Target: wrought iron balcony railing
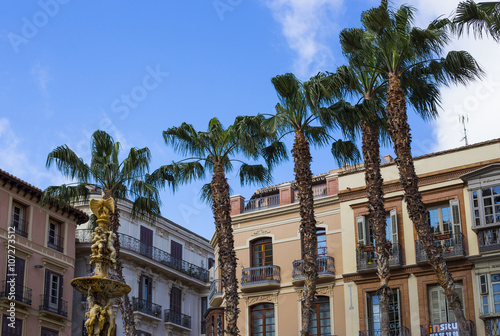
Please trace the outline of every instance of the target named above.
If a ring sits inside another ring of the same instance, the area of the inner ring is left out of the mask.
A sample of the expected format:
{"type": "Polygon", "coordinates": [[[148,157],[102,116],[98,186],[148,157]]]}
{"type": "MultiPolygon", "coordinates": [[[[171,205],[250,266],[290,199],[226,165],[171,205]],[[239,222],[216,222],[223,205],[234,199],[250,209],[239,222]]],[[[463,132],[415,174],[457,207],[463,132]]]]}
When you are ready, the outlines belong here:
{"type": "Polygon", "coordinates": [[[247,201],[245,206],[243,212],[249,212],[279,206],[280,204],[280,198],[279,194],[275,194],[277,195],[273,195],[252,199],[251,199],[247,201]]]}
{"type": "Polygon", "coordinates": [[[49,233],[47,245],[48,247],[60,252],[63,252],[63,247],[64,237],[56,234],[51,234],[49,233]]]}
{"type": "MultiPolygon", "coordinates": [[[[329,256],[319,256],[317,261],[318,263],[318,276],[325,275],[335,275],[335,269],[334,258],[329,256]]],[[[297,260],[293,262],[293,267],[292,278],[295,280],[299,279],[304,278],[304,260],[297,260]]]]}
{"type": "MultiPolygon", "coordinates": [[[[421,330],[420,336],[428,336],[432,333],[434,334],[438,334],[441,332],[446,331],[450,331],[450,334],[455,330],[457,330],[458,326],[457,322],[453,322],[449,323],[444,323],[442,324],[447,324],[447,329],[445,330],[439,330],[440,328],[435,324],[424,325],[420,325],[420,332],[421,330]],[[450,330],[450,327],[455,329],[454,330],[450,330]]],[[[474,336],[476,335],[475,328],[473,321],[468,320],[468,324],[469,330],[468,336],[474,336]]],[[[487,334],[490,335],[496,335],[494,334],[487,334]]]]}
{"type": "MultiPolygon", "coordinates": [[[[391,329],[389,333],[390,336],[411,336],[411,335],[408,328],[404,327],[396,329],[391,329]]],[[[380,336],[382,331],[378,330],[371,330],[373,331],[367,330],[363,330],[365,331],[359,331],[359,336],[380,336]]]]}
{"type": "Polygon", "coordinates": [[[263,266],[246,268],[242,270],[242,274],[241,281],[242,286],[245,286],[262,283],[275,283],[279,284],[281,280],[280,271],[280,267],[275,265],[270,265],[268,266],[263,266]]]}
{"type": "Polygon", "coordinates": [[[30,306],[32,302],[32,289],[17,283],[8,281],[4,279],[1,283],[1,287],[0,296],[1,297],[9,298],[9,300],[13,299],[16,301],[21,302],[30,306]]]}
{"type": "Polygon", "coordinates": [[[208,302],[211,302],[214,296],[217,295],[222,295],[223,291],[222,285],[222,281],[221,279],[217,279],[213,281],[210,288],[210,294],[209,292],[208,302]]]}
{"type": "Polygon", "coordinates": [[[132,297],[132,310],[135,312],[139,312],[152,316],[156,318],[161,319],[161,314],[162,306],[151,302],[149,301],[134,297],[132,297]]]}
{"type": "Polygon", "coordinates": [[[497,250],[500,250],[500,226],[495,228],[490,228],[477,231],[479,247],[480,252],[485,252],[497,250]]]}
{"type": "Polygon", "coordinates": [[[189,329],[191,329],[191,316],[186,315],[169,309],[164,310],[164,322],[167,323],[172,323],[183,327],[189,329]]]}
{"type": "Polygon", "coordinates": [[[50,312],[56,314],[66,317],[67,317],[68,314],[67,301],[63,300],[59,298],[53,297],[49,295],[42,294],[41,296],[40,294],[41,299],[41,303],[38,310],[50,312]]]}
{"type": "MultiPolygon", "coordinates": [[[[435,236],[437,246],[442,249],[443,257],[446,258],[461,256],[465,256],[465,242],[463,234],[459,233],[457,234],[441,234],[435,236]]],[[[420,241],[415,241],[416,255],[416,261],[419,262],[427,261],[427,256],[424,247],[420,241]]]]}
{"type": "MultiPolygon", "coordinates": [[[[357,267],[357,271],[376,269],[377,267],[377,260],[375,250],[369,250],[373,246],[368,246],[363,249],[359,249],[356,251],[357,267]]],[[[392,244],[389,250],[389,266],[393,267],[402,265],[402,250],[400,244],[392,244]]]]}
{"type": "MultiPolygon", "coordinates": [[[[319,198],[327,196],[327,185],[325,184],[319,184],[321,185],[316,185],[312,187],[313,197],[314,198],[319,198]]],[[[298,191],[299,190],[294,190],[293,192],[294,198],[293,196],[293,201],[294,203],[299,202],[298,191]]]]}
{"type": "Polygon", "coordinates": [[[12,217],[11,226],[13,228],[14,228],[15,233],[24,237],[28,237],[28,221],[23,219],[17,218],[12,217]]]}
{"type": "MultiPolygon", "coordinates": [[[[177,258],[162,250],[151,245],[143,243],[138,239],[128,235],[119,233],[119,238],[121,249],[126,249],[137,253],[163,264],[180,272],[202,281],[204,282],[208,282],[209,276],[208,270],[190,263],[181,259],[177,258]]],[[[77,243],[91,243],[92,241],[91,236],[92,230],[84,229],[79,229],[76,234],[77,243]]]]}

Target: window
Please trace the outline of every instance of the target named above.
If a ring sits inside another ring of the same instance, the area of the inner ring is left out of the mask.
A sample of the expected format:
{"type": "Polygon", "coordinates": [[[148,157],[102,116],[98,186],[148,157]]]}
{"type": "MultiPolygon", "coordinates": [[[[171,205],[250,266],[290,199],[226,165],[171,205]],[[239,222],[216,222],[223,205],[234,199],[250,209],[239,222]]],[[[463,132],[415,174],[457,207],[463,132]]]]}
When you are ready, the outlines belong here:
{"type": "Polygon", "coordinates": [[[206,324],[206,336],[224,336],[223,329],[224,331],[224,324],[223,311],[213,311],[209,312],[207,317],[206,324]]]}
{"type": "Polygon", "coordinates": [[[23,334],[22,329],[23,325],[23,321],[20,319],[15,319],[14,323],[13,323],[8,319],[9,315],[2,315],[2,331],[1,335],[4,336],[22,336],[23,334]]]}
{"type": "MultiPolygon", "coordinates": [[[[357,227],[358,245],[365,246],[373,246],[375,243],[375,239],[371,224],[370,219],[364,216],[361,216],[356,218],[357,227]]],[[[386,216],[386,239],[394,244],[398,244],[398,235],[397,218],[397,214],[396,209],[392,209],[386,216]]]]}
{"type": "Polygon", "coordinates": [[[12,209],[12,218],[11,227],[13,227],[16,234],[26,237],[28,236],[27,210],[26,206],[19,204],[21,203],[13,202],[12,209]]]}
{"type": "Polygon", "coordinates": [[[208,258],[208,269],[212,268],[213,266],[214,268],[215,262],[214,258],[208,258]]]}
{"type": "Polygon", "coordinates": [[[313,311],[311,315],[310,325],[309,332],[311,336],[331,336],[330,327],[330,306],[328,297],[320,296],[314,302],[312,306],[313,311]]]}
{"type": "Polygon", "coordinates": [[[144,301],[148,303],[152,303],[152,280],[151,278],[147,276],[142,275],[140,276],[139,293],[139,299],[144,301]]]}
{"type": "Polygon", "coordinates": [[[52,219],[49,220],[48,241],[47,246],[60,252],[63,252],[63,243],[62,228],[62,224],[52,219]]]}
{"type": "Polygon", "coordinates": [[[170,304],[170,310],[175,313],[180,314],[182,310],[182,302],[181,298],[182,294],[182,290],[176,287],[172,287],[171,291],[170,304]]]}
{"type": "Polygon", "coordinates": [[[208,297],[201,297],[201,334],[205,334],[206,330],[205,329],[205,325],[204,316],[207,310],[208,305],[207,298],[208,297]]]}
{"type": "MultiPolygon", "coordinates": [[[[367,293],[367,309],[368,335],[372,336],[375,335],[379,335],[380,329],[381,314],[380,307],[380,296],[375,293],[367,293]]],[[[393,289],[393,293],[389,305],[389,316],[390,330],[397,335],[401,328],[400,296],[399,289],[393,289]]]]}
{"type": "Polygon", "coordinates": [[[56,273],[46,269],[45,274],[45,279],[44,298],[43,303],[44,309],[50,311],[59,313],[62,308],[62,300],[63,279],[62,275],[56,273]]]}
{"type": "Polygon", "coordinates": [[[459,208],[459,203],[457,199],[449,200],[449,203],[427,208],[428,213],[429,217],[429,222],[431,229],[433,233],[439,233],[443,234],[448,233],[453,234],[457,234],[461,233],[460,213],[459,208]]]}
{"type": "Polygon", "coordinates": [[[152,258],[153,242],[153,231],[141,225],[140,230],[140,253],[145,256],[152,258]]]}
{"type": "Polygon", "coordinates": [[[319,256],[327,256],[327,252],[326,235],[326,231],[324,228],[320,228],[316,230],[317,239],[318,255],[319,256]]]}
{"type": "Polygon", "coordinates": [[[9,256],[9,261],[11,260],[15,261],[13,265],[9,262],[8,263],[6,274],[6,285],[4,289],[5,291],[4,293],[7,298],[9,292],[11,292],[11,286],[14,286],[15,292],[15,300],[21,302],[27,303],[31,303],[31,297],[28,297],[28,293],[24,286],[25,264],[25,260],[18,257],[13,257],[13,259],[9,256]],[[15,282],[16,283],[12,284],[8,281],[15,276],[15,282]]]}
{"type": "Polygon", "coordinates": [[[272,238],[263,238],[253,241],[251,244],[251,248],[252,252],[251,257],[251,267],[255,267],[273,265],[272,238]]]}
{"type": "MultiPolygon", "coordinates": [[[[441,286],[438,285],[428,286],[428,293],[430,309],[430,320],[432,324],[437,323],[456,322],[455,316],[453,312],[449,307],[443,290],[441,286]]],[[[461,283],[455,283],[455,289],[461,301],[463,302],[463,287],[461,283]]]]}
{"type": "Polygon", "coordinates": [[[250,308],[251,320],[250,331],[251,329],[251,336],[275,336],[275,324],[274,309],[274,305],[270,303],[264,303],[262,304],[258,304],[250,308]]]}
{"type": "Polygon", "coordinates": [[[495,274],[485,274],[479,275],[479,292],[481,297],[480,302],[482,309],[482,314],[487,314],[500,313],[500,273],[495,274]]]}
{"type": "Polygon", "coordinates": [[[41,330],[41,336],[58,336],[59,334],[59,332],[55,330],[50,329],[45,327],[42,327],[41,330]]]}
{"type": "Polygon", "coordinates": [[[181,269],[182,267],[182,245],[172,240],[171,242],[171,246],[170,251],[173,258],[173,267],[177,269],[181,269]]]}

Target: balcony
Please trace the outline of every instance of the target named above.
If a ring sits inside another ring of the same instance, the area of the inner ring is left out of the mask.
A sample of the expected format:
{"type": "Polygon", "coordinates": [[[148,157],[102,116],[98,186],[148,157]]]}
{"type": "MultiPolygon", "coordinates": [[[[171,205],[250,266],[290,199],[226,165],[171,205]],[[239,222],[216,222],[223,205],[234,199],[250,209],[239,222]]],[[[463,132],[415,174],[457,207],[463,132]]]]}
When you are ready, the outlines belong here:
{"type": "Polygon", "coordinates": [[[209,305],[213,307],[219,307],[223,300],[223,295],[222,280],[218,279],[212,282],[208,299],[209,305]]]}
{"type": "MultiPolygon", "coordinates": [[[[373,246],[366,246],[363,251],[359,249],[356,251],[357,269],[358,272],[363,271],[377,270],[377,261],[376,254],[373,246]],[[371,251],[370,248],[373,248],[371,251]]],[[[402,257],[402,250],[400,244],[395,244],[390,247],[389,252],[389,267],[395,267],[402,266],[403,262],[402,257]]]]}
{"type": "Polygon", "coordinates": [[[275,194],[277,195],[271,195],[269,196],[252,199],[251,199],[246,203],[243,211],[244,213],[249,212],[265,209],[273,207],[276,207],[280,205],[280,199],[279,194],[275,194]]]}
{"type": "MultiPolygon", "coordinates": [[[[208,270],[192,264],[181,259],[175,258],[168,253],[151,245],[143,243],[138,239],[128,235],[119,233],[119,238],[121,249],[132,251],[162,264],[182,273],[192,277],[203,282],[208,282],[209,275],[208,270]]],[[[92,238],[91,236],[92,230],[86,229],[76,230],[76,243],[92,243],[92,238]]]]}
{"type": "Polygon", "coordinates": [[[64,240],[63,236],[62,236],[55,234],[50,234],[49,232],[49,235],[47,245],[50,248],[55,250],[59,252],[63,252],[63,244],[64,240]]]}
{"type": "MultiPolygon", "coordinates": [[[[316,185],[312,187],[313,198],[315,199],[327,196],[327,185],[325,184],[319,184],[321,185],[316,185]]],[[[294,190],[293,193],[294,197],[293,198],[293,202],[295,203],[299,202],[298,191],[299,190],[294,190]]]]}
{"type": "Polygon", "coordinates": [[[42,294],[41,296],[40,294],[41,299],[41,303],[39,307],[39,310],[62,316],[66,318],[68,314],[67,301],[53,297],[49,295],[46,295],[42,294]]]}
{"type": "MultiPolygon", "coordinates": [[[[318,265],[318,277],[317,282],[320,283],[330,281],[335,278],[335,266],[333,257],[325,256],[319,256],[317,261],[318,265]]],[[[297,260],[293,262],[292,282],[296,286],[301,286],[305,279],[304,270],[304,260],[297,260]]]]}
{"type": "Polygon", "coordinates": [[[242,285],[241,290],[243,292],[247,292],[265,290],[279,288],[281,279],[280,274],[280,266],[270,265],[268,266],[263,266],[246,268],[242,270],[241,285],[242,285]]]}
{"type": "Polygon", "coordinates": [[[164,312],[164,323],[167,324],[171,324],[174,326],[179,327],[184,330],[191,330],[191,316],[186,315],[172,310],[166,309],[164,312]]]}
{"type": "MultiPolygon", "coordinates": [[[[458,322],[451,322],[449,323],[440,323],[425,325],[420,325],[420,332],[421,330],[420,336],[439,335],[444,334],[442,335],[448,334],[452,335],[454,331],[458,331],[458,322]]],[[[474,336],[476,335],[474,323],[469,320],[468,323],[469,327],[469,331],[468,336],[474,336]]],[[[497,335],[495,334],[487,334],[490,335],[497,335]]]]}
{"type": "Polygon", "coordinates": [[[14,232],[17,234],[26,238],[28,237],[28,221],[23,219],[13,217],[11,223],[11,227],[14,228],[14,232]]]}
{"type": "Polygon", "coordinates": [[[32,289],[26,287],[14,282],[14,283],[4,280],[1,283],[0,297],[4,298],[12,299],[16,301],[27,305],[31,305],[32,301],[32,289]]]}
{"type": "MultiPolygon", "coordinates": [[[[442,250],[444,258],[453,258],[465,256],[465,249],[464,238],[463,234],[459,233],[460,234],[445,234],[435,235],[436,241],[437,246],[442,250]]],[[[416,262],[426,262],[427,258],[425,250],[423,246],[420,241],[415,241],[416,255],[416,262]]]]}
{"type": "Polygon", "coordinates": [[[161,319],[161,312],[162,306],[151,302],[149,301],[134,297],[132,297],[132,308],[133,312],[138,312],[152,317],[157,319],[161,319]]]}
{"type": "Polygon", "coordinates": [[[479,251],[482,252],[488,252],[498,250],[500,250],[500,227],[495,227],[497,228],[492,228],[480,230],[477,233],[478,237],[479,251]]]}
{"type": "MultiPolygon", "coordinates": [[[[392,336],[411,336],[411,335],[408,328],[404,327],[400,328],[402,329],[396,329],[390,330],[389,335],[392,336]]],[[[380,336],[382,331],[378,330],[368,331],[369,330],[365,330],[363,331],[359,331],[359,336],[380,336]]]]}

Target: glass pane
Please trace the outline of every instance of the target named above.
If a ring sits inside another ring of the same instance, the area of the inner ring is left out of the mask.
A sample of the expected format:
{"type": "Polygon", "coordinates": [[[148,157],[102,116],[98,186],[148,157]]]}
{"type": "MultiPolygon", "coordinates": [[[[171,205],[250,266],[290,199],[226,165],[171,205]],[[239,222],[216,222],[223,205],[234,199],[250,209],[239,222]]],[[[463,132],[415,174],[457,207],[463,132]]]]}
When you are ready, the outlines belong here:
{"type": "Polygon", "coordinates": [[[491,194],[491,188],[484,188],[486,189],[482,189],[482,194],[483,198],[485,196],[490,196],[491,194]]]}
{"type": "Polygon", "coordinates": [[[263,326],[261,325],[254,325],[253,329],[254,333],[257,332],[263,332],[263,326]]]}
{"type": "Polygon", "coordinates": [[[493,194],[495,195],[500,194],[500,186],[496,186],[492,188],[493,190],[493,194]]]}
{"type": "Polygon", "coordinates": [[[262,312],[253,312],[253,316],[254,320],[257,319],[261,319],[262,317],[262,312]]]}

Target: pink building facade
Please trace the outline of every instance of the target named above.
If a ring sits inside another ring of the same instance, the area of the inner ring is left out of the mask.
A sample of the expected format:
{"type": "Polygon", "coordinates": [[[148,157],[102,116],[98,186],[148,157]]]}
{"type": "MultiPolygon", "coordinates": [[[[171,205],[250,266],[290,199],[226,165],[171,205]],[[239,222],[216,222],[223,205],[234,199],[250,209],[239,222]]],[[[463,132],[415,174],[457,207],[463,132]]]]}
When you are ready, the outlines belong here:
{"type": "Polygon", "coordinates": [[[62,209],[54,205],[40,206],[41,190],[5,172],[0,170],[0,293],[1,335],[6,336],[63,336],[71,334],[71,323],[73,290],[70,283],[74,276],[75,256],[75,226],[88,220],[88,215],[74,208],[62,209]]]}

